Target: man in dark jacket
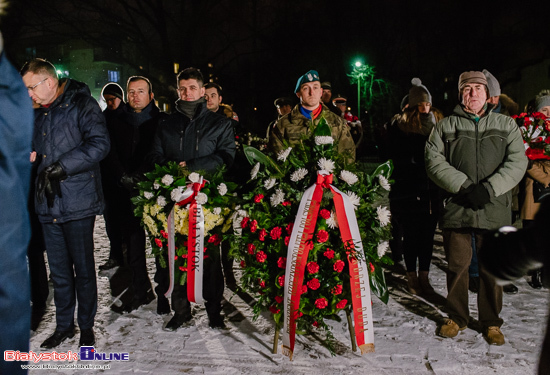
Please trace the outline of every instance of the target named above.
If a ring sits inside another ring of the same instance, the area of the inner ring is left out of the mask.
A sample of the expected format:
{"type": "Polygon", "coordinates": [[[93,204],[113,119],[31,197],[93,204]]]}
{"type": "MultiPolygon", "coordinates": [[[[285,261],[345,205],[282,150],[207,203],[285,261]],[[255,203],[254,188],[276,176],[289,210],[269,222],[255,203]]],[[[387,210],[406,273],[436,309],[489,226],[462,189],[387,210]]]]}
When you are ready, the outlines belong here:
{"type": "MultiPolygon", "coordinates": [[[[161,121],[153,142],[153,148],[148,160],[153,164],[165,164],[170,161],[176,162],[192,171],[201,171],[212,172],[224,164],[229,167],[233,162],[235,154],[235,147],[233,127],[229,119],[213,112],[208,109],[204,98],[205,92],[202,73],[197,69],[188,67],[177,75],[179,99],[176,103],[176,112],[161,121]]],[[[203,293],[210,326],[222,328],[226,327],[220,314],[224,287],[223,275],[220,260],[220,253],[209,254],[208,261],[205,265],[203,293]]],[[[165,328],[173,331],[192,318],[190,302],[188,301],[186,285],[175,285],[172,294],[172,308],[176,312],[165,328]]],[[[168,270],[161,267],[157,260],[157,274],[154,279],[159,284],[156,288],[157,295],[163,295],[168,289],[168,270]]]]}
{"type": "MultiPolygon", "coordinates": [[[[120,216],[119,228],[127,245],[127,256],[128,264],[132,271],[132,282],[133,298],[131,302],[124,307],[124,311],[130,312],[153,300],[152,286],[148,276],[146,264],[146,235],[139,218],[135,217],[131,198],[137,194],[136,185],[146,170],[145,157],[151,150],[152,142],[161,114],[153,99],[152,85],[147,78],[140,76],[134,76],[129,78],[127,85],[127,93],[128,103],[122,104],[120,114],[109,121],[109,132],[111,136],[111,150],[105,162],[106,172],[114,184],[108,188],[109,192],[120,198],[111,202],[114,206],[109,208],[118,212],[120,216]]],[[[165,307],[160,309],[159,313],[167,312],[165,307]]]]}
{"type": "Polygon", "coordinates": [[[78,324],[80,328],[80,346],[89,346],[95,343],[93,328],[97,304],[97,289],[94,259],[93,229],[96,215],[101,214],[103,209],[103,199],[99,163],[109,152],[110,143],[103,115],[97,102],[92,98],[88,87],[83,83],[68,79],[58,80],[55,67],[43,59],[34,59],[25,64],[20,72],[32,100],[40,106],[35,110],[35,126],[33,138],[33,147],[41,161],[37,171],[36,194],[36,210],[43,229],[50,270],[54,285],[54,299],[56,307],[56,331],[40,345],[44,348],[54,348],[67,338],[74,337],[74,325],[75,293],[78,300],[78,324]]]}
{"type": "MultiPolygon", "coordinates": [[[[102,184],[105,202],[104,217],[106,231],[110,242],[110,251],[109,258],[104,264],[99,266],[99,270],[106,270],[111,269],[124,263],[123,248],[122,249],[123,241],[121,226],[123,219],[117,203],[125,198],[120,193],[116,178],[108,164],[108,159],[104,159],[100,164],[102,180],[102,184]]],[[[112,128],[117,116],[123,112],[124,98],[124,93],[122,87],[116,83],[110,82],[103,87],[101,95],[107,105],[103,113],[105,117],[107,128],[111,136],[112,128]]]]}
{"type": "MultiPolygon", "coordinates": [[[[26,205],[31,172],[29,157],[31,146],[33,123],[32,106],[25,87],[17,71],[12,66],[3,52],[2,34],[0,32],[0,109],[0,177],[0,229],[0,305],[0,354],[8,350],[12,351],[29,352],[30,320],[29,272],[27,266],[27,245],[31,234],[26,205]]],[[[0,374],[27,374],[27,370],[22,368],[27,362],[1,360],[0,365],[0,374]]]]}

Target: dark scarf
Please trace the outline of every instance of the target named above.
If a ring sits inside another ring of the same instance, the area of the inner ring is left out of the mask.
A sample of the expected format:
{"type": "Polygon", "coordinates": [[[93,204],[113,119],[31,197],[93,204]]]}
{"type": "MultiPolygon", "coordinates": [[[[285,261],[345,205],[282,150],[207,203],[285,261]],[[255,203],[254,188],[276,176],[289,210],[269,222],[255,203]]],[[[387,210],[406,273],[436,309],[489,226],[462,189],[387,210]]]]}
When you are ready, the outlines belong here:
{"type": "Polygon", "coordinates": [[[122,116],[125,121],[130,124],[137,128],[144,123],[152,118],[158,114],[159,110],[153,99],[151,101],[144,109],[139,112],[135,112],[128,103],[119,105],[123,108],[122,116]]]}
{"type": "Polygon", "coordinates": [[[181,113],[183,114],[190,119],[193,119],[197,111],[197,109],[201,107],[201,104],[206,102],[205,98],[200,98],[200,99],[193,101],[176,100],[176,110],[181,113]]]}

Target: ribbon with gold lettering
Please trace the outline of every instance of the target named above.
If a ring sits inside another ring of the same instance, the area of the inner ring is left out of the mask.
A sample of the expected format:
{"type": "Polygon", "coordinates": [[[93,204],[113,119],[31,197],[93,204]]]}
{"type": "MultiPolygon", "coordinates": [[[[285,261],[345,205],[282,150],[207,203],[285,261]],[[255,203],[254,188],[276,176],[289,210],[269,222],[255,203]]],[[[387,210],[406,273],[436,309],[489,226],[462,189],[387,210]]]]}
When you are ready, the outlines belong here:
{"type": "MultiPolygon", "coordinates": [[[[189,227],[187,245],[187,294],[190,302],[199,303],[203,303],[202,293],[203,279],[204,227],[204,217],[201,204],[196,201],[196,196],[204,186],[206,181],[200,176],[199,181],[191,184],[187,185],[186,190],[175,196],[176,204],[180,206],[189,204],[189,227]]],[[[174,223],[174,209],[172,209],[168,217],[168,253],[170,280],[169,290],[165,293],[166,298],[170,296],[173,290],[174,282],[174,269],[175,249],[174,238],[175,234],[174,223]]]]}
{"type": "Polygon", "coordinates": [[[362,353],[374,351],[374,339],[372,319],[372,311],[368,273],[364,257],[362,243],[353,205],[350,201],[348,196],[332,186],[332,175],[325,171],[318,171],[317,182],[304,192],[297,213],[287,251],[287,260],[285,276],[284,309],[283,354],[289,356],[291,360],[294,352],[296,321],[299,305],[302,286],[308,254],[313,245],[313,236],[324,188],[328,188],[332,191],[342,240],[349,245],[348,260],[350,267],[352,301],[356,339],[362,353]],[[350,252],[361,255],[356,256],[350,252]]]}

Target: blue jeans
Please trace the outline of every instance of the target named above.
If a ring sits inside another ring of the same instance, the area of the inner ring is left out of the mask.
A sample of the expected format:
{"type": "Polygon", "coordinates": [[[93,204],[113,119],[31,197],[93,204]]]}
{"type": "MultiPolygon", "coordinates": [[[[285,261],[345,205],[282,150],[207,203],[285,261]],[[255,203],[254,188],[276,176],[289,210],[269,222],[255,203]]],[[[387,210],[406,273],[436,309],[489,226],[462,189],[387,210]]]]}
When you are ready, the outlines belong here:
{"type": "Polygon", "coordinates": [[[49,265],[54,287],[54,300],[56,308],[56,330],[63,331],[74,329],[74,314],[76,301],[75,294],[78,301],[77,321],[81,330],[93,328],[94,320],[97,309],[97,288],[94,255],[93,231],[95,220],[95,216],[59,224],[51,223],[43,223],[44,236],[49,265]]]}

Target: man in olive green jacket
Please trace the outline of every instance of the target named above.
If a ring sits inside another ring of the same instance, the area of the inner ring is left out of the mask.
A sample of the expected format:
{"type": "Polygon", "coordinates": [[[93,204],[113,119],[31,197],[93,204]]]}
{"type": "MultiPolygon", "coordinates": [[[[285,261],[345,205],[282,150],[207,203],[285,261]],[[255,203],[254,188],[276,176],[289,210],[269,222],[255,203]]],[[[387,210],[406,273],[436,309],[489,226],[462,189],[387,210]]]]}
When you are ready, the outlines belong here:
{"type": "Polygon", "coordinates": [[[292,146],[300,142],[303,135],[309,134],[309,126],[311,119],[316,125],[323,117],[331,129],[331,133],[338,148],[339,153],[346,155],[349,163],[355,161],[355,145],[350,133],[348,126],[344,120],[336,115],[321,103],[322,90],[318,74],[315,70],[310,70],[298,79],[295,91],[301,103],[294,107],[292,111],[288,114],[279,119],[274,127],[270,128],[269,139],[269,148],[276,153],[286,148],[285,140],[292,146]]]}
{"type": "MultiPolygon", "coordinates": [[[[472,254],[471,238],[475,235],[477,249],[482,246],[482,234],[488,230],[511,224],[511,189],[518,184],[524,175],[527,163],[521,135],[515,122],[509,117],[491,112],[492,106],[486,103],[487,95],[487,80],[482,72],[472,71],[461,74],[459,81],[459,91],[461,102],[455,109],[453,114],[439,122],[433,130],[426,145],[425,159],[428,176],[439,186],[447,192],[439,225],[443,232],[444,246],[448,263],[447,284],[447,310],[449,317],[436,333],[443,337],[454,337],[467,326],[469,320],[468,297],[468,269],[472,254]]],[[[499,316],[502,306],[502,287],[496,284],[495,279],[480,266],[480,287],[478,295],[479,321],[483,327],[485,338],[491,344],[504,345],[504,337],[500,329],[503,321],[499,316]]]]}

